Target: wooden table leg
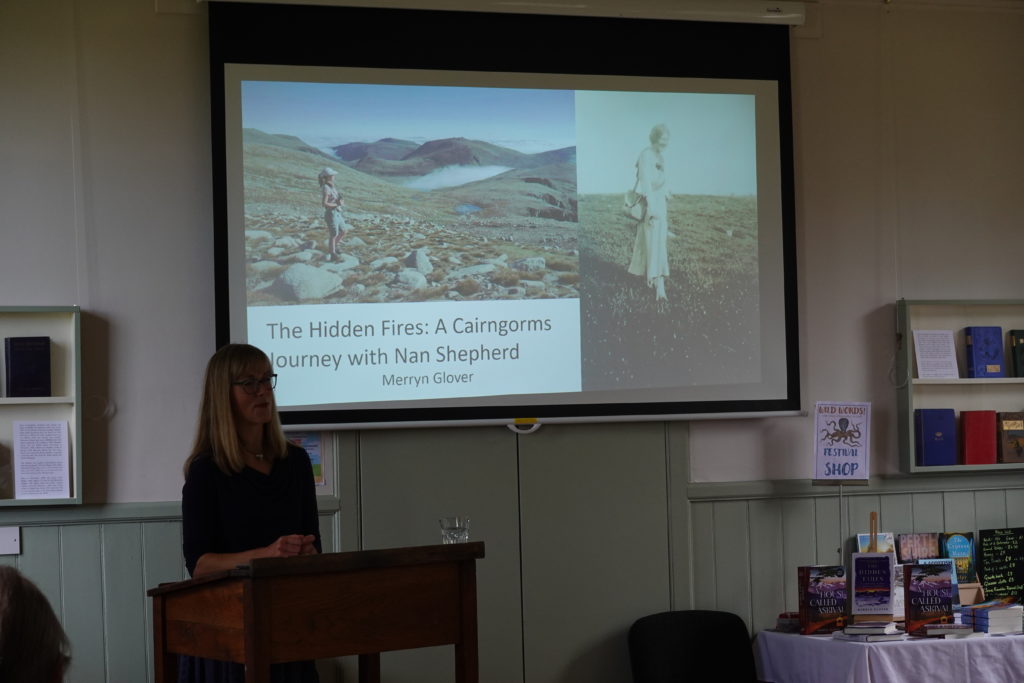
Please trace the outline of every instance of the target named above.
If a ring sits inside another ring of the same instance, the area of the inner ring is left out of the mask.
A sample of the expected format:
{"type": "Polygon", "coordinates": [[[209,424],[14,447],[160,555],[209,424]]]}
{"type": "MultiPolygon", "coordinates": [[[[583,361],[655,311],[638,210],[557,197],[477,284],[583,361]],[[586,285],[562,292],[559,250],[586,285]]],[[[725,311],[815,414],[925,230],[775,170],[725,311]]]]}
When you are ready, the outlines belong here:
{"type": "Polygon", "coordinates": [[[380,683],[380,653],[371,653],[369,654],[362,654],[358,655],[358,679],[359,683],[380,683]]]}

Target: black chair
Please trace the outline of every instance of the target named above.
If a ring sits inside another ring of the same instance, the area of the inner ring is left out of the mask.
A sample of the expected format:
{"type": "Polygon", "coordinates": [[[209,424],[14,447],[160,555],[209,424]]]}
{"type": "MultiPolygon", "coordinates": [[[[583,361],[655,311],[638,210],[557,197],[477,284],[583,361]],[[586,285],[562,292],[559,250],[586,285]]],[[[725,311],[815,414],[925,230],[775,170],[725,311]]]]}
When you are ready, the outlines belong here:
{"type": "Polygon", "coordinates": [[[634,683],[681,683],[713,681],[727,683],[754,683],[757,679],[751,637],[743,620],[735,614],[720,611],[689,610],[658,613],[641,618],[634,622],[629,631],[628,640],[631,665],[634,683]]]}

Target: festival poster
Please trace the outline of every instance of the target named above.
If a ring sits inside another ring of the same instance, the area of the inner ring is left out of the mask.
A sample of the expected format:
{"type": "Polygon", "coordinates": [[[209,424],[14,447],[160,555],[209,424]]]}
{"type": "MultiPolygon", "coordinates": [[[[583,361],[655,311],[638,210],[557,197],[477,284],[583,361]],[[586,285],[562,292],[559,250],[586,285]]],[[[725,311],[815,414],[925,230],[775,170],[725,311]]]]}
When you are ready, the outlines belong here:
{"type": "Polygon", "coordinates": [[[847,480],[867,480],[870,475],[870,422],[871,404],[867,402],[816,402],[815,407],[815,479],[840,481],[847,480]]]}

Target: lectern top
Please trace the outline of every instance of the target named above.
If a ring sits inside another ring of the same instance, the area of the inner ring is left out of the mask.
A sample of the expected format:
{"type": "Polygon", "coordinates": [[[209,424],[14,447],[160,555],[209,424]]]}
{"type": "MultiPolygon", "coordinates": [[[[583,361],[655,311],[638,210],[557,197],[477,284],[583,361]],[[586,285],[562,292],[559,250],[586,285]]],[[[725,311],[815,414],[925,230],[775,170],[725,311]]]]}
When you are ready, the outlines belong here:
{"type": "Polygon", "coordinates": [[[331,573],[400,566],[469,561],[483,558],[485,554],[483,541],[457,544],[421,546],[320,554],[285,558],[258,558],[232,569],[208,574],[185,581],[163,584],[148,591],[147,595],[152,596],[229,578],[258,578],[288,575],[331,573]]]}

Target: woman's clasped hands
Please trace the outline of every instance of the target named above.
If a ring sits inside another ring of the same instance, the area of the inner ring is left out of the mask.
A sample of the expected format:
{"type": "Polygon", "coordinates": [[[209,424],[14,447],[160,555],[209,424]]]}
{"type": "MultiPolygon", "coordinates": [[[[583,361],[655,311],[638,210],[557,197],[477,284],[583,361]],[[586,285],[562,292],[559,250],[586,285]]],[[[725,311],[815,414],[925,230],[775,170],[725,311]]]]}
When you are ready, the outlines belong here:
{"type": "Polygon", "coordinates": [[[265,557],[291,557],[295,556],[316,554],[317,552],[314,545],[315,535],[307,535],[293,534],[280,537],[265,548],[266,553],[265,557]]]}

